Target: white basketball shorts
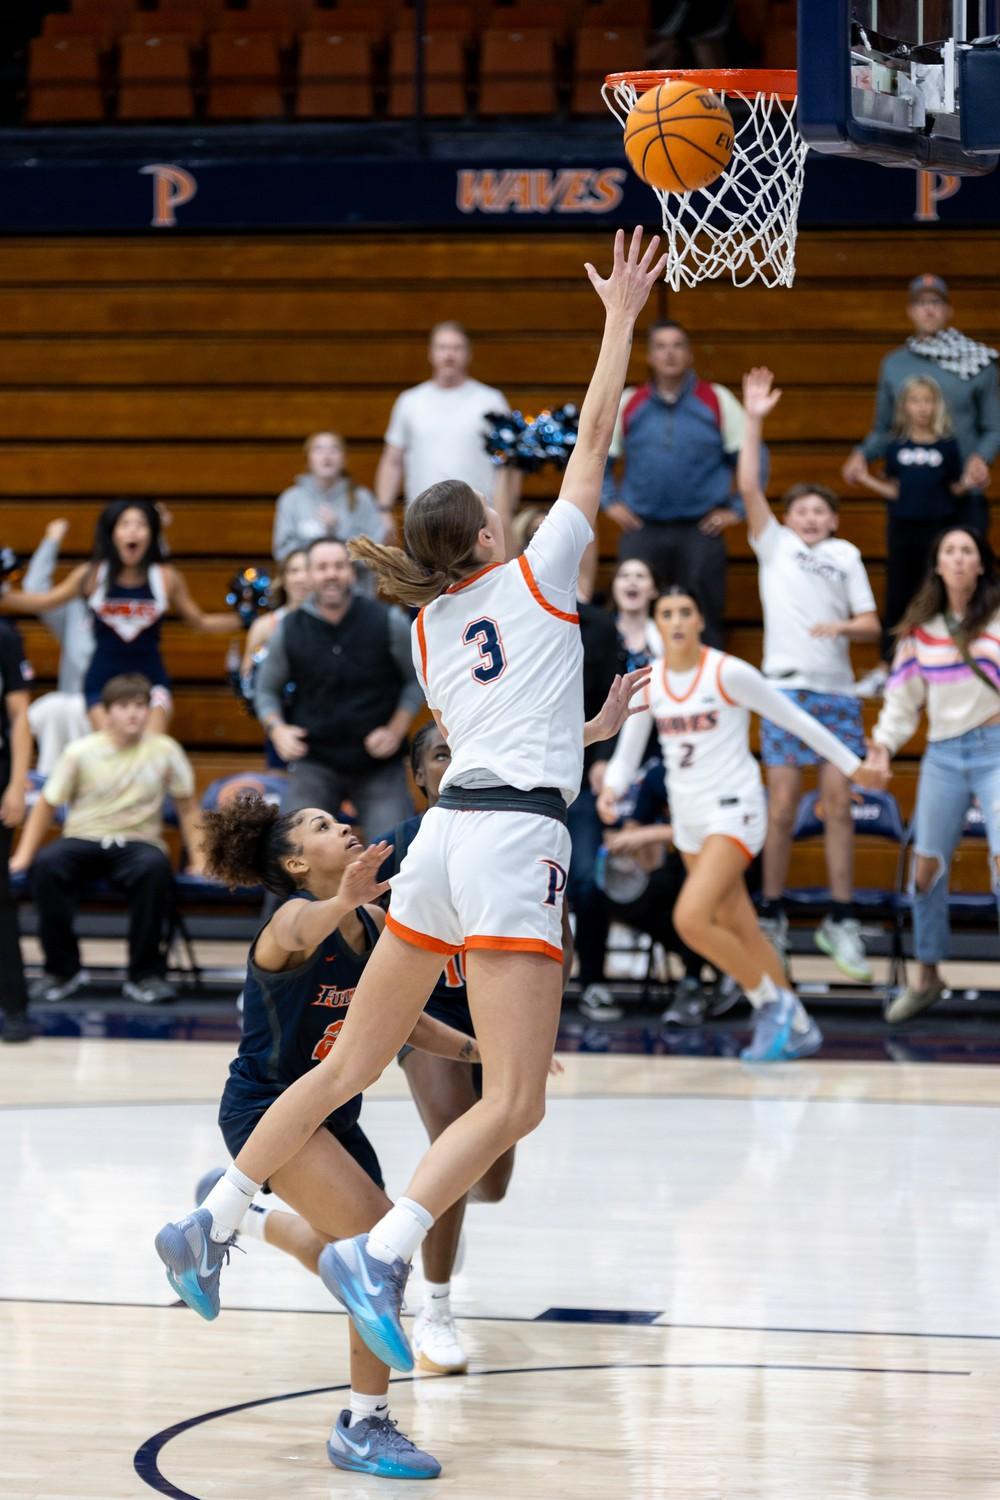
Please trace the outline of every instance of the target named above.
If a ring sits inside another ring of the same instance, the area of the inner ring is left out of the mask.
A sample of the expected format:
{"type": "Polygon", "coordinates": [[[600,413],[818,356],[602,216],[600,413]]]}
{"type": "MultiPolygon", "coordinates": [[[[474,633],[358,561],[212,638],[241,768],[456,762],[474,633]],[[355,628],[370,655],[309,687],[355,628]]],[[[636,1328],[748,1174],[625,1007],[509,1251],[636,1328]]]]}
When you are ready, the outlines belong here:
{"type": "Polygon", "coordinates": [[[749,863],[760,851],[764,844],[767,828],[766,802],[761,787],[740,795],[725,795],[704,799],[693,799],[685,804],[682,816],[670,809],[675,846],[681,853],[698,854],[709,836],[720,835],[730,839],[741,847],[749,863]]]}

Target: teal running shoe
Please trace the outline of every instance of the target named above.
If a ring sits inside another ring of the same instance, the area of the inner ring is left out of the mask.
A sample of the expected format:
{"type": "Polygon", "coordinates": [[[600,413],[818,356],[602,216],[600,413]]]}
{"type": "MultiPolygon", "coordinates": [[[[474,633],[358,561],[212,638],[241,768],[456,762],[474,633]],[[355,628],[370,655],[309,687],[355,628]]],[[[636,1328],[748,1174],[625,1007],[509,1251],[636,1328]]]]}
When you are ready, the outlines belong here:
{"type": "Polygon", "coordinates": [[[206,1321],[213,1321],[220,1312],[219,1282],[222,1263],[228,1263],[230,1250],[235,1242],[235,1236],[224,1242],[213,1241],[210,1236],[212,1217],[210,1211],[199,1209],[176,1223],[167,1223],[156,1236],[155,1248],[166,1269],[168,1282],[177,1295],[206,1321]]]}
{"type": "Polygon", "coordinates": [[[341,1411],[327,1445],[329,1461],[339,1469],[397,1479],[434,1479],[441,1473],[441,1464],[429,1454],[421,1450],[400,1431],[393,1419],[374,1417],[352,1420],[350,1410],[341,1411]]]}
{"type": "Polygon", "coordinates": [[[327,1244],[319,1257],[318,1270],[324,1285],[347,1310],[368,1347],[380,1360],[402,1373],[412,1370],[414,1363],[412,1351],[400,1320],[404,1291],[410,1271],[409,1264],[398,1257],[388,1264],[372,1256],[366,1250],[367,1234],[327,1244]]]}
{"type": "Polygon", "coordinates": [[[788,990],[782,990],[775,1001],[769,1002],[755,1010],[753,1036],[749,1045],[741,1051],[740,1058],[747,1062],[769,1062],[793,1060],[812,1055],[822,1046],[822,1033],[814,1021],[808,1017],[808,1028],[803,1031],[794,1029],[794,1022],[800,1008],[798,997],[788,990]]]}

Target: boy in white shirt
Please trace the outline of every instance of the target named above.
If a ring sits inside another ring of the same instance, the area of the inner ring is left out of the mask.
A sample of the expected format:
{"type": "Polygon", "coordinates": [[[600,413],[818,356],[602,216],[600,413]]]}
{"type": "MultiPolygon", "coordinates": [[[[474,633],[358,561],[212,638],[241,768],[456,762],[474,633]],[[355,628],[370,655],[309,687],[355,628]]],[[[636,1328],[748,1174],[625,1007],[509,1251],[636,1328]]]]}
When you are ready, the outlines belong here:
{"type": "MultiPolygon", "coordinates": [[[[763,674],[862,757],[865,744],[861,708],[855,694],[849,643],[878,639],[880,628],[876,604],[860,551],[837,536],[838,498],[823,486],[797,484],[784,497],[784,525],[778,523],[759,484],[759,456],[763,423],[781,397],[769,370],[755,367],[743,380],[746,430],[738,464],[738,485],[745,506],[750,544],[757,556],[764,625],[763,674]]],[[[853,827],[849,779],[790,734],[762,720],[761,751],[768,783],[768,831],[763,853],[762,926],[783,955],[787,950],[787,921],[783,901],[791,850],[791,836],[801,792],[802,766],[819,764],[819,786],[823,805],[826,861],[832,908],[815,933],[815,943],[850,979],[870,983],[872,974],[853,909],[853,827]]]]}

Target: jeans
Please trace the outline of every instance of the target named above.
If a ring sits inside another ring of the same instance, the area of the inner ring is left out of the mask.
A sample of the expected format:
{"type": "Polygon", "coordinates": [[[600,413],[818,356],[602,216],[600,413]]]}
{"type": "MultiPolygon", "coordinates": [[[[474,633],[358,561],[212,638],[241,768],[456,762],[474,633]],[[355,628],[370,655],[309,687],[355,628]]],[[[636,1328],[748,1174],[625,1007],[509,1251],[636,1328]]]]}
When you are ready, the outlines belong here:
{"type": "Polygon", "coordinates": [[[937,861],[937,868],[929,891],[918,891],[911,876],[915,957],[921,962],[932,966],[950,956],[950,931],[948,901],[948,873],[972,796],[978,798],[989,847],[992,886],[1000,899],[1000,875],[997,862],[1000,857],[1000,723],[976,728],[956,737],[928,744],[921,764],[914,822],[913,852],[937,861]]]}
{"type": "Polygon", "coordinates": [[[566,891],[566,899],[576,919],[575,942],[581,991],[590,984],[603,982],[609,918],[607,899],[595,881],[596,856],[603,840],[603,826],[596,812],[596,798],[586,786],[567,810],[567,824],[572,840],[572,852],[566,891]]]}
{"type": "Polygon", "coordinates": [[[166,974],[165,930],[173,905],[173,877],[168,857],[158,846],[138,840],[105,847],[98,841],[62,837],[41,849],[31,868],[31,880],[38,914],[39,932],[46,972],[61,979],[73,977],[80,969],[80,953],[73,926],[80,889],[90,880],[105,879],[127,896],[129,915],[129,979],[134,981],[166,974]]]}
{"type": "Polygon", "coordinates": [[[346,797],[355,804],[363,836],[370,840],[395,827],[414,812],[403,761],[397,758],[372,770],[354,775],[343,775],[308,758],[291,762],[288,767],[288,780],[281,808],[284,814],[313,806],[335,815],[346,797]]]}

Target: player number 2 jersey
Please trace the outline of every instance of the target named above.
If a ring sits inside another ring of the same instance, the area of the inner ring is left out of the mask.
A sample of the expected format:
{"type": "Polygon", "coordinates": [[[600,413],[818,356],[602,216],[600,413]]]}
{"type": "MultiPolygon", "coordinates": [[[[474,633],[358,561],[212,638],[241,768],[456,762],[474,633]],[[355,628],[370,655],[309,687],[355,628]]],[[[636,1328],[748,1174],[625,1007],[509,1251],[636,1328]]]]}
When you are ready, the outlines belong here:
{"type": "Polygon", "coordinates": [[[413,660],[429,705],[440,714],[453,756],[441,787],[505,784],[524,790],[557,786],[568,804],[579,793],[583,763],[583,726],[582,649],[576,605],[576,584],[581,556],[593,533],[580,509],[566,501],[557,500],[522,556],[503,564],[489,565],[449,589],[421,611],[413,627],[413,660]]]}

